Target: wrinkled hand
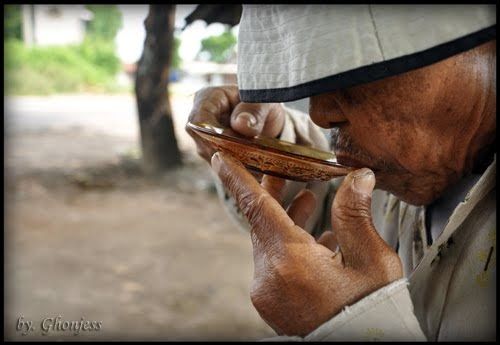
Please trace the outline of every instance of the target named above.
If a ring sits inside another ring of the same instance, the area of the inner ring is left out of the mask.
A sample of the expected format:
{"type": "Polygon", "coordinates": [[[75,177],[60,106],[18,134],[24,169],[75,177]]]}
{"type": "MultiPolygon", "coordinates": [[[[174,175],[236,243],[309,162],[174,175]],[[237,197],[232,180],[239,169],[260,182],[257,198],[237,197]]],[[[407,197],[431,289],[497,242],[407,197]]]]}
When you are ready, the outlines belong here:
{"type": "MultiPolygon", "coordinates": [[[[225,86],[203,88],[195,94],[193,107],[188,120],[192,122],[206,122],[215,125],[221,125],[225,127],[229,127],[240,134],[249,137],[253,137],[259,134],[270,137],[277,137],[281,132],[284,125],[285,117],[285,112],[280,103],[245,103],[240,101],[239,92],[236,85],[227,85],[225,86]]],[[[198,153],[204,159],[209,162],[214,150],[209,146],[195,133],[186,126],[186,131],[191,135],[196,142],[198,153]]]]}
{"type": "MultiPolygon", "coordinates": [[[[398,256],[377,233],[371,219],[371,194],[375,184],[375,178],[371,170],[365,168],[350,173],[344,180],[337,193],[332,206],[332,225],[336,232],[327,231],[317,240],[301,228],[314,209],[314,195],[307,190],[299,193],[286,212],[279,203],[279,188],[265,188],[257,182],[241,164],[225,153],[216,153],[212,158],[212,166],[247,218],[251,227],[254,261],[254,277],[251,292],[251,300],[260,315],[278,334],[305,336],[341,311],[344,306],[350,305],[378,289],[402,277],[402,266],[398,256]]],[[[277,186],[269,182],[267,186],[277,186]]]]}

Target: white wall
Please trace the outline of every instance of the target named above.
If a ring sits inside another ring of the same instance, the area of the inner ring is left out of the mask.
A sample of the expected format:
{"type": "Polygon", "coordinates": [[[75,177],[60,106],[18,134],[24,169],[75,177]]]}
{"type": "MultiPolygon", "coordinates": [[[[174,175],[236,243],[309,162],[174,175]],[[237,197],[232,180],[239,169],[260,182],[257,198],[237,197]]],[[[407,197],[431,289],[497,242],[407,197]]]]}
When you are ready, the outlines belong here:
{"type": "Polygon", "coordinates": [[[89,18],[90,12],[85,9],[83,5],[23,5],[23,20],[25,36],[25,41],[29,44],[42,45],[59,45],[79,43],[83,41],[85,34],[85,24],[84,19],[89,18]],[[31,11],[34,11],[34,19],[31,19],[31,11]]]}

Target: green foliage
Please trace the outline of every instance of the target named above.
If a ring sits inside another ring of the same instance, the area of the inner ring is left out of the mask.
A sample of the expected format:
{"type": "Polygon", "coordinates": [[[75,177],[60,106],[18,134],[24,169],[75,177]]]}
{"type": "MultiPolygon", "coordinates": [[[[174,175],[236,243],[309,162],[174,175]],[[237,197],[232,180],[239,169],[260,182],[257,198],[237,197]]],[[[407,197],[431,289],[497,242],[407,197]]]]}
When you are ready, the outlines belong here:
{"type": "Polygon", "coordinates": [[[116,5],[86,5],[86,8],[93,13],[93,19],[88,23],[87,34],[90,38],[111,42],[113,42],[117,33],[122,26],[122,14],[116,5]]]}
{"type": "Polygon", "coordinates": [[[4,42],[5,57],[4,62],[4,85],[6,94],[48,94],[56,92],[103,91],[109,91],[114,85],[114,78],[121,65],[112,48],[97,41],[85,40],[81,45],[36,47],[28,48],[21,42],[17,40],[9,40],[4,42]]]}
{"type": "Polygon", "coordinates": [[[4,39],[22,39],[22,31],[21,10],[21,5],[4,5],[4,39]]]}
{"type": "Polygon", "coordinates": [[[86,36],[84,41],[80,46],[78,50],[87,61],[104,70],[108,73],[114,75],[119,71],[120,66],[120,62],[115,53],[115,45],[114,41],[116,36],[122,25],[122,14],[116,5],[86,5],[86,8],[93,13],[93,18],[88,24],[86,30],[86,36]]]}
{"type": "Polygon", "coordinates": [[[177,69],[180,67],[181,63],[181,59],[179,54],[179,50],[181,42],[180,38],[174,36],[173,49],[171,64],[171,66],[173,69],[177,69]]]}
{"type": "Polygon", "coordinates": [[[13,70],[22,66],[24,61],[26,61],[28,52],[23,43],[16,39],[11,39],[7,40],[4,40],[4,71],[13,70]]]}
{"type": "Polygon", "coordinates": [[[121,65],[119,58],[116,56],[114,46],[102,40],[86,38],[82,44],[76,47],[77,52],[81,55],[82,58],[91,64],[100,69],[109,76],[114,76],[119,72],[121,65]]]}
{"type": "Polygon", "coordinates": [[[210,61],[221,63],[226,62],[230,56],[235,45],[237,41],[236,37],[228,29],[225,32],[218,36],[211,36],[202,40],[201,43],[201,48],[200,52],[206,52],[210,54],[210,61]]]}
{"type": "MultiPolygon", "coordinates": [[[[122,24],[122,14],[115,5],[88,5],[87,8],[94,13],[93,19],[89,22],[85,39],[81,44],[61,46],[43,46],[27,47],[21,42],[19,37],[13,35],[15,12],[13,8],[9,13],[11,23],[8,32],[6,19],[5,36],[9,33],[9,38],[4,40],[4,86],[6,94],[48,94],[58,92],[100,91],[114,91],[116,87],[114,78],[121,68],[121,63],[115,52],[115,37],[122,24]]],[[[21,22],[19,10],[19,27],[21,22]]]]}
{"type": "MultiPolygon", "coordinates": [[[[118,91],[118,87],[115,81],[115,77],[121,68],[121,63],[115,52],[115,37],[122,24],[121,13],[115,5],[87,5],[88,9],[92,11],[94,15],[93,19],[89,22],[85,39],[81,44],[61,46],[40,46],[26,47],[21,40],[21,17],[20,6],[4,6],[5,12],[4,67],[4,86],[5,94],[48,94],[62,92],[101,91],[110,92],[118,91]]],[[[172,68],[179,68],[181,61],[178,51],[181,43],[179,37],[174,37],[174,47],[172,59],[172,68]]]]}

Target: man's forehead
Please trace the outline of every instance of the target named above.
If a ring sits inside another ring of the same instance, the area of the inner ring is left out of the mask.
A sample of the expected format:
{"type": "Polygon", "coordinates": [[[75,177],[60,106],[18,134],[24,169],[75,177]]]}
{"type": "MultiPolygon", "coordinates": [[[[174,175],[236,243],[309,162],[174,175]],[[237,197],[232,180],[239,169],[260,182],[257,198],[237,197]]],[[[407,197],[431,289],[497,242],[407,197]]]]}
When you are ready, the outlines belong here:
{"type": "Polygon", "coordinates": [[[496,38],[496,5],[244,5],[240,24],[238,44],[238,83],[241,99],[246,102],[287,102],[381,79],[428,65],[475,47],[496,38]]]}

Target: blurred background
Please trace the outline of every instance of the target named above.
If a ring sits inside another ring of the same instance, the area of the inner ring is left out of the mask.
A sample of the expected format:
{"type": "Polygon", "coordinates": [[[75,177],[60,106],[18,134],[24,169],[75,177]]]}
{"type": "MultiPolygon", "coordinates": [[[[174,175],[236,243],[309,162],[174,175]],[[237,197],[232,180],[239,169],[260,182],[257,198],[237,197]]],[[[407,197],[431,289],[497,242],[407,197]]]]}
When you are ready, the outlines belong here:
{"type": "MultiPolygon", "coordinates": [[[[237,40],[240,5],[4,5],[4,114],[5,286],[4,333],[7,340],[258,340],[275,334],[260,318],[250,302],[249,293],[253,270],[251,243],[247,234],[238,229],[222,207],[216,195],[209,166],[197,156],[194,143],[184,130],[195,92],[205,86],[236,83],[237,40]],[[39,330],[42,319],[60,316],[63,321],[102,321],[102,329],[91,332],[52,331],[45,335],[39,330]],[[20,317],[33,321],[35,330],[24,336],[18,329],[20,317]]],[[[304,101],[288,105],[304,110],[308,108],[304,101]]]]}

